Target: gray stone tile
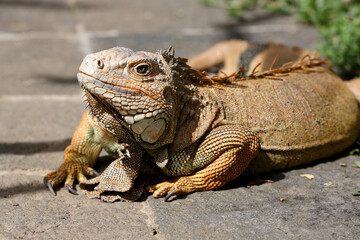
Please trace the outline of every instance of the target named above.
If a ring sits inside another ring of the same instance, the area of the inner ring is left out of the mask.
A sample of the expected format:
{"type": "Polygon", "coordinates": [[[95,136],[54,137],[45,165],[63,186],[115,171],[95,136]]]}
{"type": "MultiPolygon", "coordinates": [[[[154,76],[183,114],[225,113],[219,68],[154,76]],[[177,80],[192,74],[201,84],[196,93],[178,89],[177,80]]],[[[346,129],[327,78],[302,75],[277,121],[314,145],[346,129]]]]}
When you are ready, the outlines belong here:
{"type": "Polygon", "coordinates": [[[123,35],[119,37],[107,38],[97,38],[93,39],[93,46],[96,52],[101,49],[106,49],[117,46],[126,47],[132,49],[136,51],[148,51],[153,52],[162,49],[167,50],[170,45],[174,47],[176,56],[187,57],[191,57],[195,52],[200,53],[200,51],[208,48],[220,41],[226,40],[226,36],[224,34],[213,37],[201,36],[195,37],[180,35],[167,35],[145,34],[132,34],[130,35],[123,35]]]}
{"type": "Polygon", "coordinates": [[[98,201],[92,200],[83,195],[73,196],[63,189],[58,192],[58,196],[54,196],[40,183],[38,176],[27,176],[20,174],[13,174],[0,177],[1,184],[0,189],[0,213],[2,220],[0,226],[0,237],[3,239],[18,239],[22,238],[29,239],[120,239],[140,239],[138,238],[150,239],[152,231],[148,226],[146,222],[146,215],[142,213],[143,203],[137,203],[105,204],[98,201]]]}
{"type": "Polygon", "coordinates": [[[176,33],[187,27],[200,27],[211,26],[222,23],[229,22],[237,22],[225,14],[222,8],[203,7],[198,1],[186,0],[182,1],[172,0],[159,0],[150,2],[145,0],[137,1],[116,1],[106,0],[101,2],[93,0],[89,1],[85,0],[81,0],[76,13],[78,21],[84,23],[86,29],[91,30],[118,29],[120,34],[133,33],[152,33],[163,34],[176,33]],[[84,10],[81,6],[87,6],[84,10]]]}
{"type": "Polygon", "coordinates": [[[79,123],[84,110],[84,106],[81,102],[81,94],[78,95],[78,100],[70,101],[58,102],[43,100],[45,101],[12,102],[6,101],[1,101],[0,108],[1,117],[0,120],[0,138],[2,143],[29,143],[29,148],[32,143],[34,148],[36,148],[36,143],[40,145],[46,141],[50,143],[56,144],[56,141],[62,141],[71,137],[76,127],[79,123]]]}
{"type": "Polygon", "coordinates": [[[2,0],[0,3],[0,32],[13,32],[17,33],[36,32],[69,32],[74,30],[75,24],[75,19],[73,16],[73,8],[67,3],[71,1],[53,0],[49,1],[45,0],[28,1],[24,0],[2,0]]]}
{"type": "Polygon", "coordinates": [[[2,90],[0,95],[34,95],[41,94],[45,95],[58,94],[65,94],[70,95],[78,93],[80,88],[77,82],[76,75],[83,57],[78,50],[78,44],[76,40],[53,40],[45,39],[42,40],[3,41],[0,50],[0,77],[1,81],[0,85],[2,90]]]}

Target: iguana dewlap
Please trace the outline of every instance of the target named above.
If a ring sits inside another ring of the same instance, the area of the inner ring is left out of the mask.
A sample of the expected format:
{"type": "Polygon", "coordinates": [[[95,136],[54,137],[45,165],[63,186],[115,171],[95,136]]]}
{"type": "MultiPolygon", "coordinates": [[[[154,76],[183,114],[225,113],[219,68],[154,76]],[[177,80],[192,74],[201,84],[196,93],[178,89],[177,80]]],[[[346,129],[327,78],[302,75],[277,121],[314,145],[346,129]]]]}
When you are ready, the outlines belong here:
{"type": "Polygon", "coordinates": [[[88,55],[80,66],[78,80],[84,91],[89,108],[76,131],[71,143],[64,152],[64,162],[57,171],[50,173],[44,179],[49,188],[56,187],[64,182],[70,191],[74,191],[72,187],[75,179],[94,196],[99,197],[117,194],[119,199],[135,200],[141,193],[135,182],[144,160],[144,154],[165,174],[173,178],[147,188],[156,197],[177,195],[218,188],[235,179],[243,173],[259,173],[296,166],[321,158],[325,158],[350,146],[358,136],[360,115],[358,104],[341,79],[325,68],[317,66],[313,61],[267,73],[254,74],[249,77],[238,77],[229,83],[217,83],[198,71],[191,69],[186,63],[186,59],[174,57],[173,51],[145,52],[135,52],[126,48],[114,48],[88,55]],[[96,180],[86,180],[86,176],[93,176],[97,174],[92,168],[102,148],[118,158],[96,180]],[[124,155],[124,149],[130,153],[124,155]]]}

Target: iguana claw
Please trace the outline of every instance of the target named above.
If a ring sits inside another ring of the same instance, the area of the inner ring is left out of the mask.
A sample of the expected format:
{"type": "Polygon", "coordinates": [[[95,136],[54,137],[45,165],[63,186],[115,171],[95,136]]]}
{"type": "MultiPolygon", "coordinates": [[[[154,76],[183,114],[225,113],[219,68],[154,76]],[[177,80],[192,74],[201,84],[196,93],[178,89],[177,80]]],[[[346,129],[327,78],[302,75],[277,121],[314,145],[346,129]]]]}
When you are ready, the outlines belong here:
{"type": "Polygon", "coordinates": [[[47,185],[50,191],[56,196],[57,196],[57,194],[53,188],[50,182],[47,184],[47,185]]]}
{"type": "Polygon", "coordinates": [[[75,195],[78,195],[77,191],[70,186],[70,184],[66,184],[66,188],[67,188],[69,192],[75,195]]]}
{"type": "Polygon", "coordinates": [[[44,180],[44,183],[52,193],[56,196],[57,196],[57,194],[53,188],[52,184],[49,182],[47,177],[44,177],[43,182],[44,180]]]}
{"type": "Polygon", "coordinates": [[[97,177],[101,175],[97,172],[97,171],[93,169],[92,171],[91,169],[91,173],[95,175],[97,177]]]}
{"type": "Polygon", "coordinates": [[[166,194],[164,201],[167,202],[168,202],[169,198],[175,194],[176,192],[175,188],[174,190],[172,190],[166,194]]]}

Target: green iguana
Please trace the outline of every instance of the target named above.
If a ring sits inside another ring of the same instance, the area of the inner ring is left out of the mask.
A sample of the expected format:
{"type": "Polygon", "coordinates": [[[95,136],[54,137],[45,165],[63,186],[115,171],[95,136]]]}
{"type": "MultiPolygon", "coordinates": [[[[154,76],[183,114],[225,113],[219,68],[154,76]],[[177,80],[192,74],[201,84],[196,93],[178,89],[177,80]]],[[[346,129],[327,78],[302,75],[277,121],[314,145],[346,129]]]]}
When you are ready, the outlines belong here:
{"type": "Polygon", "coordinates": [[[85,101],[88,105],[89,111],[85,112],[70,144],[64,152],[64,162],[57,171],[48,174],[44,179],[45,183],[52,191],[65,182],[65,186],[74,194],[73,184],[76,179],[90,197],[99,197],[106,201],[123,200],[135,200],[142,194],[143,188],[138,176],[147,159],[171,179],[146,187],[156,197],[164,197],[166,201],[172,196],[219,188],[244,173],[255,174],[292,167],[330,156],[350,146],[358,136],[360,115],[358,104],[353,95],[339,77],[320,65],[323,61],[307,58],[296,64],[259,73],[255,71],[248,76],[244,76],[243,72],[222,78],[218,77],[208,78],[205,73],[193,69],[186,64],[186,59],[175,57],[172,50],[154,52],[135,52],[130,49],[117,47],[86,56],[79,69],[78,80],[84,91],[85,101]],[[102,148],[117,158],[100,176],[92,168],[102,148]],[[87,181],[86,176],[98,176],[87,181]]]}

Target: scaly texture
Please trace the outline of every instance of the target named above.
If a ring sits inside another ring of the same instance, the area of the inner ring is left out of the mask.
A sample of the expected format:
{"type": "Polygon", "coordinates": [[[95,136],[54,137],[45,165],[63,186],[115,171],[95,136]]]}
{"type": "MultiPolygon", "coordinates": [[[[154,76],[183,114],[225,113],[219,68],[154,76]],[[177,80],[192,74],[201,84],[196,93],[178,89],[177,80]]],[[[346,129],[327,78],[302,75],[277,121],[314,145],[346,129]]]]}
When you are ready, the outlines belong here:
{"type": "Polygon", "coordinates": [[[149,159],[162,173],[173,179],[146,187],[156,197],[165,196],[166,201],[171,196],[218,188],[233,180],[243,173],[258,173],[295,166],[326,157],[343,150],[352,144],[358,135],[360,115],[358,105],[354,97],[341,80],[327,69],[319,66],[323,61],[308,57],[293,65],[258,73],[254,72],[245,77],[243,69],[236,74],[222,78],[216,77],[210,78],[205,74],[189,67],[184,58],[176,58],[172,49],[155,53],[143,52],[135,52],[126,48],[114,48],[88,55],[80,66],[78,80],[84,91],[85,100],[89,108],[75,134],[71,144],[64,153],[65,163],[56,171],[47,175],[45,179],[50,189],[64,182],[70,191],[74,193],[73,184],[76,178],[88,196],[101,198],[105,201],[124,200],[136,200],[142,193],[142,184],[138,176],[149,159]],[[101,149],[104,149],[117,158],[99,177],[87,181],[85,175],[94,175],[93,165],[101,149]]]}
{"type": "Polygon", "coordinates": [[[169,163],[163,170],[168,176],[186,176],[176,178],[171,181],[168,181],[148,187],[147,191],[154,192],[154,197],[161,197],[169,192],[173,192],[177,194],[185,194],[196,191],[201,191],[219,188],[228,182],[237,178],[246,168],[251,160],[256,154],[260,148],[259,140],[256,134],[246,127],[228,125],[224,125],[214,129],[208,134],[204,138],[199,146],[191,146],[170,157],[169,163]]]}

